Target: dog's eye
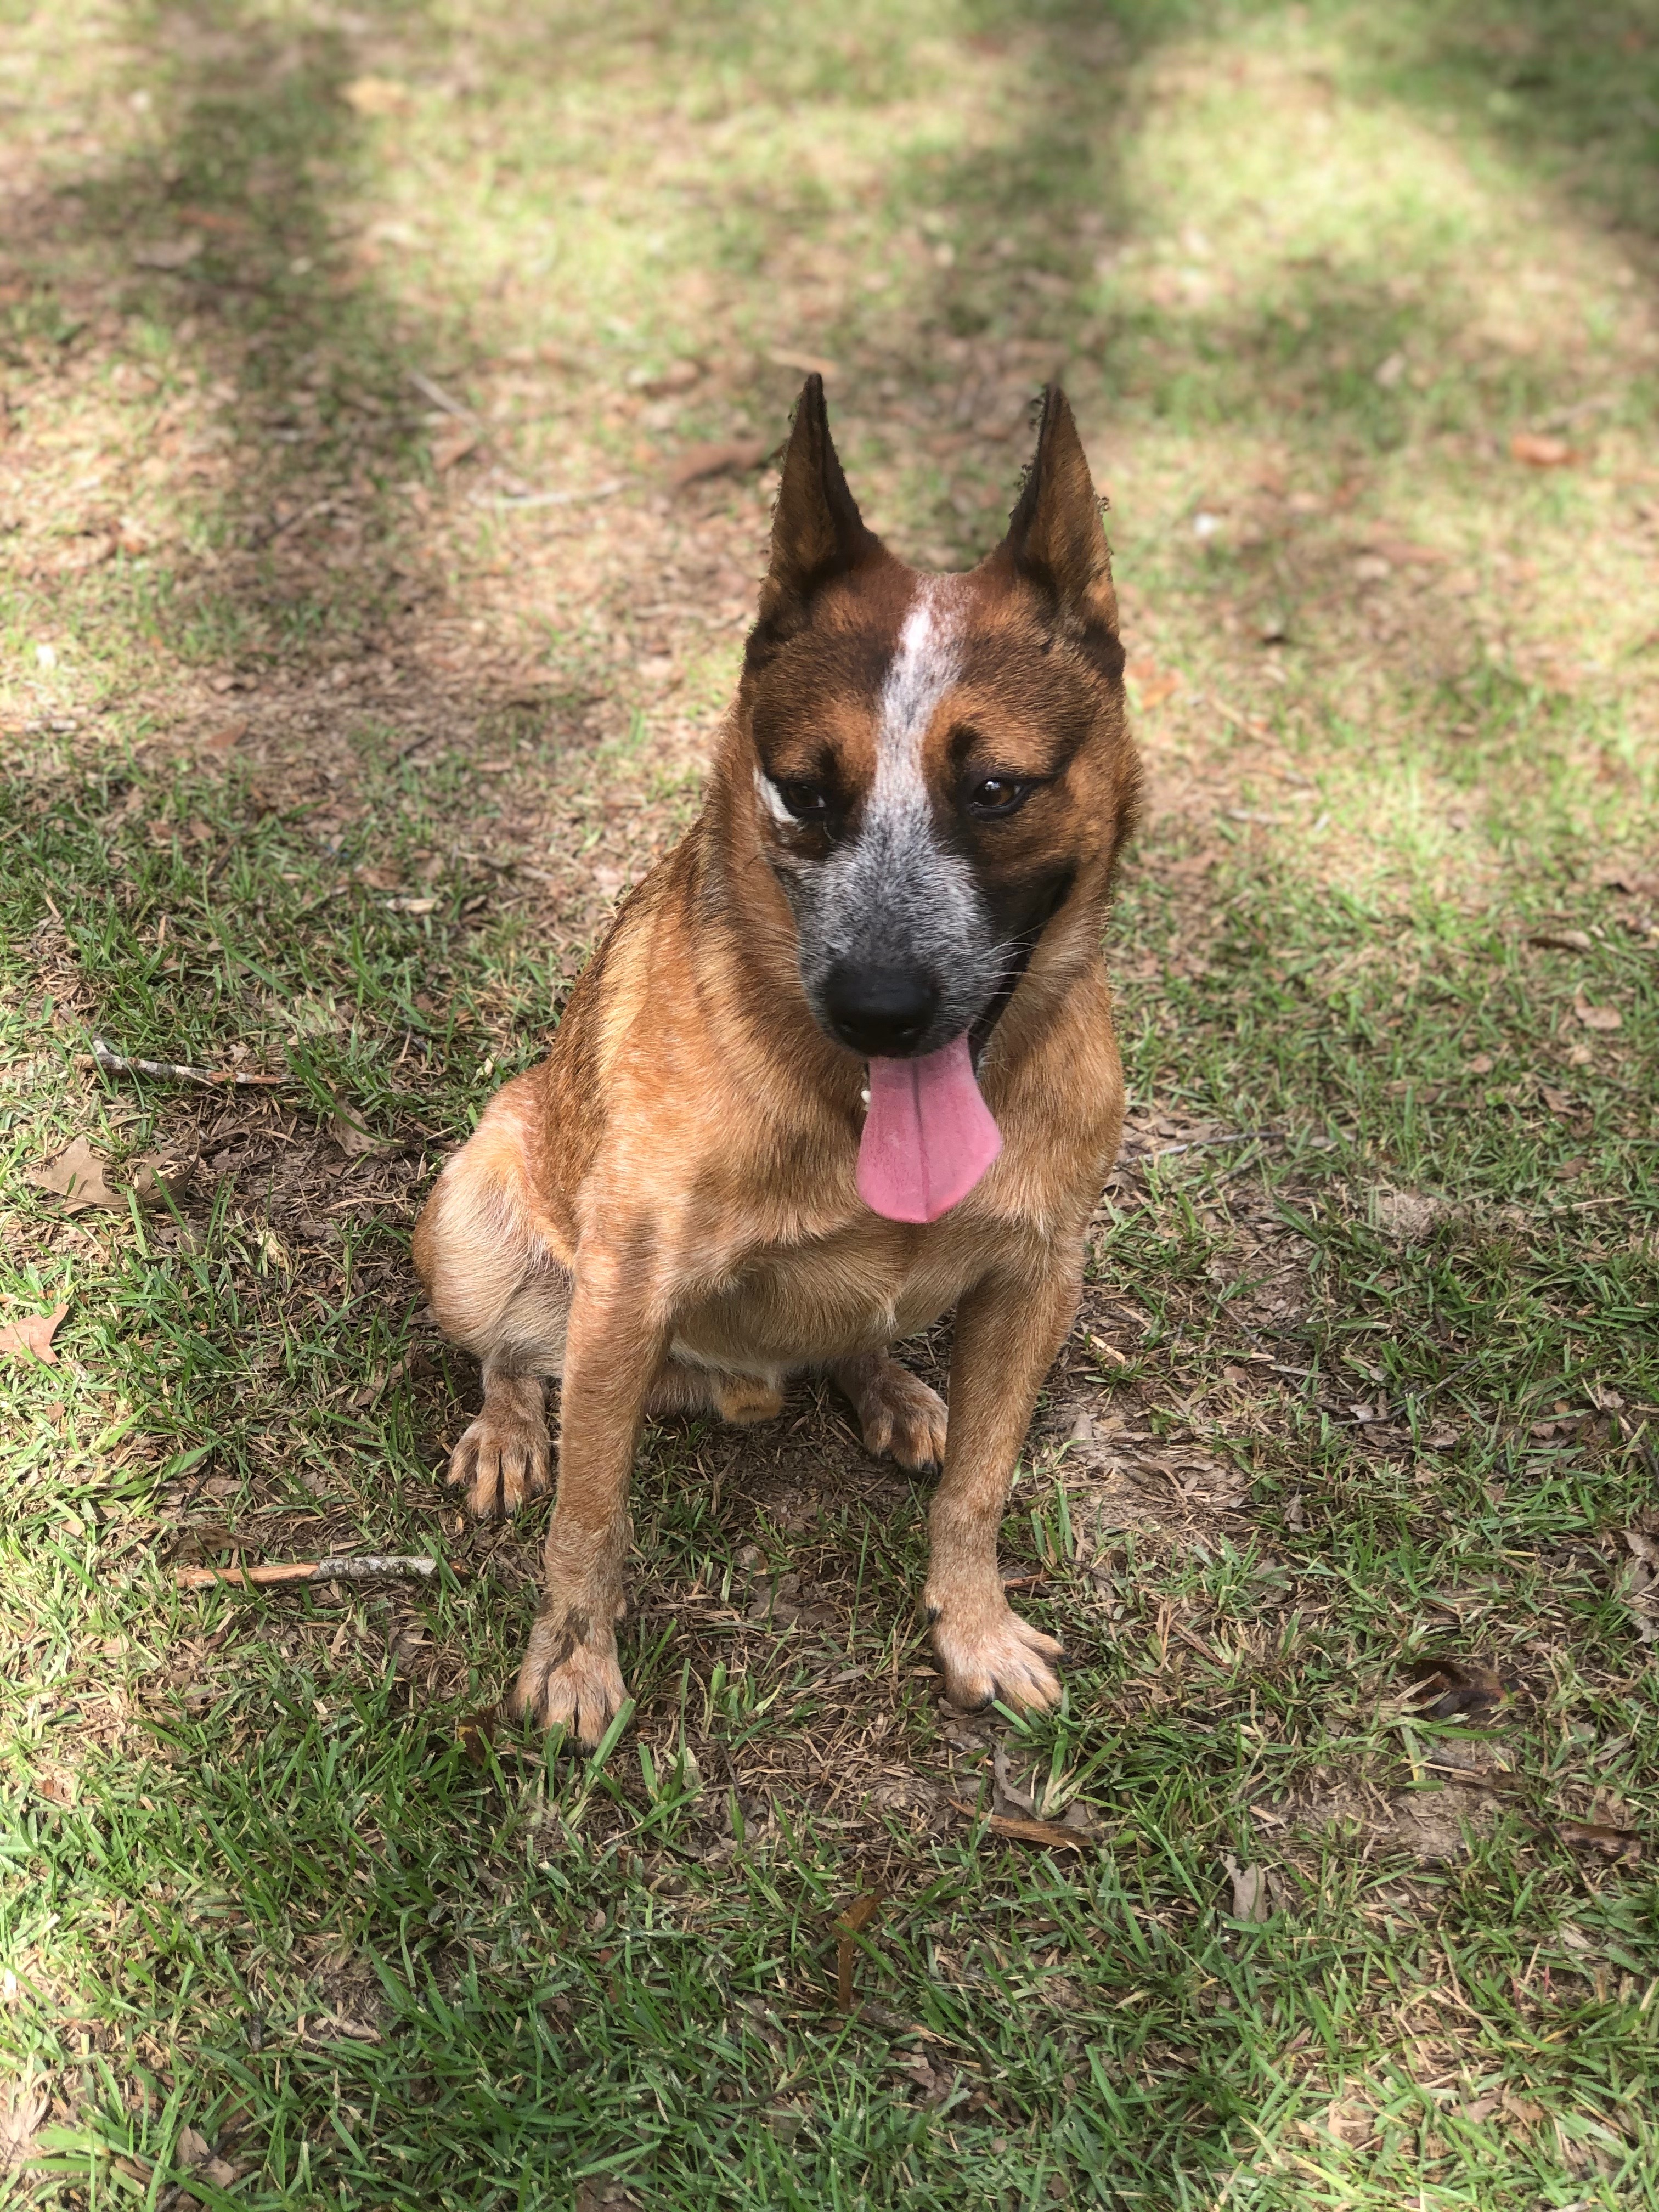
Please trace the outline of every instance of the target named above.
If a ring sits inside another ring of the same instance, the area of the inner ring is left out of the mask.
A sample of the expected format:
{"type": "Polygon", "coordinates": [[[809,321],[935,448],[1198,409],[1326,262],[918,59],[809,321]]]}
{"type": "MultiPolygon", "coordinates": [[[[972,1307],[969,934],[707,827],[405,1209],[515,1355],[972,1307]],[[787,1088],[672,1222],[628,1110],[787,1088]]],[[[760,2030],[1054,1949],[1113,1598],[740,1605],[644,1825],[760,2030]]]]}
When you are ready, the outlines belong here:
{"type": "Polygon", "coordinates": [[[819,821],[827,817],[830,808],[829,793],[821,787],[808,781],[779,781],[775,787],[784,806],[793,817],[805,822],[819,821]]]}
{"type": "Polygon", "coordinates": [[[1028,795],[1032,787],[1011,777],[994,776],[983,779],[972,787],[968,794],[967,804],[969,812],[981,817],[992,818],[1006,816],[1016,811],[1028,795]]]}

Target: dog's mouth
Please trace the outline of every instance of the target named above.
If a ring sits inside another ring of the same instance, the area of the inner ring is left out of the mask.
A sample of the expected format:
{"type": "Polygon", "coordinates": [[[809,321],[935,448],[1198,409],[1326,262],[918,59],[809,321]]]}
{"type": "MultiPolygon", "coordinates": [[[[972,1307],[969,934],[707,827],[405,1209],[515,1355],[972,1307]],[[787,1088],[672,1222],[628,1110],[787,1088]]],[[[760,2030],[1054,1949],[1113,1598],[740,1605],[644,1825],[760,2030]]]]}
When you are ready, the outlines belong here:
{"type": "Polygon", "coordinates": [[[1042,934],[1069,890],[1069,882],[1060,885],[1014,942],[995,991],[969,1029],[941,1049],[911,1058],[873,1058],[870,1060],[868,1103],[858,1164],[858,1188],[866,1205],[884,1218],[918,1224],[935,1221],[970,1193],[1000,1153],[1002,1138],[978,1087],[976,1068],[994,1028],[1021,981],[1042,934]]]}

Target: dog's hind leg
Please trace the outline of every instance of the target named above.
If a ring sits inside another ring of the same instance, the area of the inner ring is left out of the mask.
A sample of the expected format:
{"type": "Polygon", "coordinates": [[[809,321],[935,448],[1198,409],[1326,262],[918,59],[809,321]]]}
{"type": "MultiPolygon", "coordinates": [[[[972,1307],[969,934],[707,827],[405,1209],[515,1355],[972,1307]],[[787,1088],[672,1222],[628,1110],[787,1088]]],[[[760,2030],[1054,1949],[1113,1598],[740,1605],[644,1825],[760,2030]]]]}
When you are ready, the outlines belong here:
{"type": "Polygon", "coordinates": [[[548,1489],[551,1473],[551,1446],[545,1417],[544,1378],[561,1372],[570,1299],[570,1278],[535,1220],[522,1170],[523,1118],[527,1103],[516,1084],[507,1086],[488,1109],[472,1139],[447,1165],[416,1226],[413,1255],[440,1325],[449,1337],[479,1358],[483,1369],[484,1406],[454,1448],[448,1469],[451,1484],[466,1486],[471,1511],[481,1516],[517,1510],[526,1499],[548,1489]]]}
{"type": "Polygon", "coordinates": [[[829,1368],[830,1377],[851,1401],[859,1417],[865,1448],[875,1457],[890,1453],[899,1464],[913,1471],[937,1469],[945,1464],[947,1418],[945,1404],[932,1389],[884,1351],[838,1360],[829,1368]]]}

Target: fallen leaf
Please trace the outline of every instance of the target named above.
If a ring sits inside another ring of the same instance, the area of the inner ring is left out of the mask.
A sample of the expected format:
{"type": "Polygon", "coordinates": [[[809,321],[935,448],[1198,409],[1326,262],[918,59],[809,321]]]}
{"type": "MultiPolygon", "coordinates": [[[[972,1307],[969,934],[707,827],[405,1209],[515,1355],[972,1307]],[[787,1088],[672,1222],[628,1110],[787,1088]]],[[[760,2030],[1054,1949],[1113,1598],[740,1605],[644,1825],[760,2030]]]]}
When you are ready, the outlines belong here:
{"type": "Polygon", "coordinates": [[[1135,687],[1136,700],[1141,712],[1150,711],[1178,693],[1182,687],[1182,679],[1175,672],[1159,670],[1154,663],[1148,661],[1130,661],[1124,671],[1135,687]]]}
{"type": "Polygon", "coordinates": [[[944,1801],[970,1820],[984,1820],[993,1833],[1014,1840],[1081,1850],[1086,1847],[1088,1838],[1075,1829],[1046,1820],[982,1813],[977,1808],[950,1796],[944,1801]]]}
{"type": "Polygon", "coordinates": [[[1528,934],[1527,942],[1534,946],[1572,951],[1587,953],[1594,950],[1594,942],[1586,932],[1577,929],[1561,927],[1537,931],[1528,934]]]}
{"type": "Polygon", "coordinates": [[[1500,1678],[1491,1669],[1477,1662],[1465,1662],[1444,1655],[1419,1660],[1412,1668],[1413,1686],[1405,1697],[1418,1718],[1443,1721],[1459,1717],[1483,1717],[1504,1702],[1509,1693],[1500,1678]]]}
{"type": "Polygon", "coordinates": [[[201,2169],[204,2178],[222,2189],[230,2188],[252,2168],[234,2165],[222,2157],[216,2155],[209,2159],[201,2169]]]}
{"type": "Polygon", "coordinates": [[[1492,1056],[1485,1053],[1479,1053],[1470,1058],[1465,1064],[1465,1073],[1478,1077],[1490,1073],[1494,1065],[1492,1056]]]}
{"type": "Polygon", "coordinates": [[[155,241],[135,248],[131,258],[136,266],[173,272],[185,267],[200,256],[204,248],[205,240],[199,230],[193,230],[177,239],[155,241]]]}
{"type": "Polygon", "coordinates": [[[1540,1094],[1546,1106],[1553,1114],[1564,1118],[1573,1118],[1577,1111],[1577,1103],[1571,1095],[1547,1084],[1540,1083],[1540,1094]]]}
{"type": "Polygon", "coordinates": [[[993,1808],[996,1813],[1008,1816],[1031,1818],[1037,1814],[1034,1796],[1014,1781],[1006,1748],[998,1744],[993,1754],[993,1808]]]}
{"type": "Polygon", "coordinates": [[[1600,885],[1629,896],[1659,899],[1659,875],[1640,872],[1623,866],[1613,866],[1597,872],[1595,880],[1600,885]]]}
{"type": "Polygon", "coordinates": [[[1575,996],[1574,1014],[1581,1025],[1594,1031],[1610,1032],[1619,1030],[1622,1026],[1622,1017],[1619,1009],[1611,1006],[1597,1006],[1587,1001],[1581,993],[1575,996]]]}
{"type": "Polygon", "coordinates": [[[414,105],[409,87],[395,80],[367,74],[348,82],[343,88],[343,97],[361,117],[370,118],[383,117],[408,111],[414,105]]]}
{"type": "Polygon", "coordinates": [[[878,1890],[861,1894],[837,1919],[837,2007],[843,2014],[853,2011],[853,1973],[857,1948],[855,1936],[877,1918],[885,1893],[878,1890]]]}
{"type": "Polygon", "coordinates": [[[384,902],[387,910],[415,915],[424,915],[431,913],[438,908],[440,901],[436,896],[404,896],[390,899],[384,902]]]}
{"type": "Polygon", "coordinates": [[[1232,1893],[1231,1916],[1243,1921],[1262,1922],[1270,1918],[1273,1910],[1266,1871],[1259,1867],[1242,1867],[1231,1854],[1224,1854],[1221,1862],[1229,1876],[1232,1893]]]}
{"type": "Polygon", "coordinates": [[[380,1140],[352,1121],[343,1113],[337,1112],[330,1119],[330,1133],[342,1151],[352,1158],[374,1154],[382,1149],[380,1140]]]}
{"type": "Polygon", "coordinates": [[[1582,453],[1558,437],[1517,431],[1510,439],[1509,450],[1512,459],[1534,467],[1545,468],[1569,465],[1583,459],[1582,453]]]}
{"type": "Polygon", "coordinates": [[[674,489],[683,489],[694,482],[725,473],[743,473],[763,465],[775,449],[772,442],[762,439],[698,444],[688,448],[678,457],[668,471],[668,482],[674,489]]]}
{"type": "Polygon", "coordinates": [[[459,1726],[459,1739],[463,1750],[471,1763],[478,1767],[486,1767],[489,1762],[489,1747],[493,1743],[501,1717],[499,1704],[482,1709],[463,1718],[459,1726]]]}
{"type": "Polygon", "coordinates": [[[67,1304],[60,1304],[52,1312],[0,1326],[0,1353],[21,1354],[54,1365],[59,1363],[52,1342],[56,1331],[67,1314],[67,1304]]]}
{"type": "Polygon", "coordinates": [[[1553,1823],[1553,1831],[1559,1839],[1573,1848],[1594,1850],[1607,1856],[1623,1859],[1639,1856],[1643,1841],[1638,1832],[1601,1823],[1562,1820],[1553,1823]]]}
{"type": "Polygon", "coordinates": [[[639,2201],[626,2187],[611,2178],[589,2177],[578,2184],[574,2193],[573,2212],[639,2212],[639,2201]]]}
{"type": "Polygon", "coordinates": [[[187,2125],[182,2128],[173,2148],[173,2162],[175,2166],[191,2169],[204,2166],[212,2155],[211,2148],[204,2136],[193,2127],[187,2125]]]}
{"type": "Polygon", "coordinates": [[[10,2174],[26,2164],[35,2152],[39,2129],[50,2107],[47,2096],[25,2085],[12,2088],[0,2101],[0,2175],[10,2174]]]}
{"type": "Polygon", "coordinates": [[[64,1212],[73,1214],[92,1207],[125,1207],[125,1192],[107,1183],[105,1164],[97,1158],[85,1137],[76,1138],[55,1160],[43,1169],[29,1171],[25,1179],[47,1194],[64,1199],[64,1212]]]}
{"type": "Polygon", "coordinates": [[[438,428],[431,436],[430,446],[434,467],[441,472],[450,470],[472,453],[481,442],[482,432],[477,426],[463,421],[451,420],[438,428]]]}
{"type": "Polygon", "coordinates": [[[141,1206],[147,1209],[164,1206],[169,1197],[176,1200],[186,1189],[195,1161],[188,1158],[167,1158],[158,1153],[148,1153],[133,1162],[133,1188],[141,1206]]]}
{"type": "Polygon", "coordinates": [[[1426,1193],[1379,1191],[1375,1200],[1377,1227],[1400,1243],[1415,1243],[1425,1241],[1438,1225],[1458,1219],[1460,1210],[1454,1202],[1426,1193]]]}
{"type": "Polygon", "coordinates": [[[228,236],[245,237],[252,234],[253,226],[248,217],[239,213],[187,205],[178,210],[179,220],[194,228],[228,236]]]}
{"type": "Polygon", "coordinates": [[[222,757],[228,754],[247,733],[251,725],[246,718],[228,724],[209,736],[204,742],[204,750],[222,757]]]}

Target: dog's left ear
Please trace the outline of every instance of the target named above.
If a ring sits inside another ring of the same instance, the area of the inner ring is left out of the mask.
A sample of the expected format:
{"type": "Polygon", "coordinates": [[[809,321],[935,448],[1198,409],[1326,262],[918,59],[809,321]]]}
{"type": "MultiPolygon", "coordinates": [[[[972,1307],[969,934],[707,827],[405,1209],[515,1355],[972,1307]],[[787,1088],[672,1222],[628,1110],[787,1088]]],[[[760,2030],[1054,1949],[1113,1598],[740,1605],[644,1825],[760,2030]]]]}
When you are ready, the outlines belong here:
{"type": "Polygon", "coordinates": [[[1053,601],[1062,618],[1116,645],[1118,611],[1101,507],[1069,404],[1058,385],[1045,388],[1036,453],[999,553],[1053,601]]]}

